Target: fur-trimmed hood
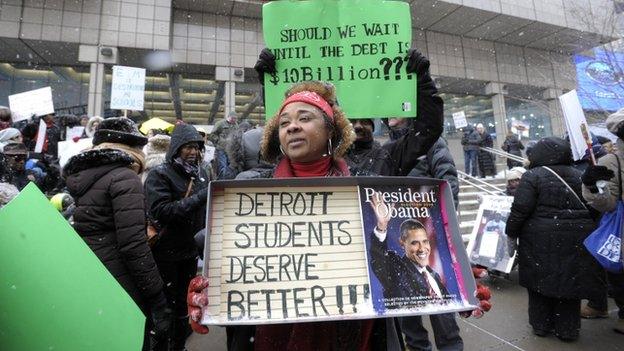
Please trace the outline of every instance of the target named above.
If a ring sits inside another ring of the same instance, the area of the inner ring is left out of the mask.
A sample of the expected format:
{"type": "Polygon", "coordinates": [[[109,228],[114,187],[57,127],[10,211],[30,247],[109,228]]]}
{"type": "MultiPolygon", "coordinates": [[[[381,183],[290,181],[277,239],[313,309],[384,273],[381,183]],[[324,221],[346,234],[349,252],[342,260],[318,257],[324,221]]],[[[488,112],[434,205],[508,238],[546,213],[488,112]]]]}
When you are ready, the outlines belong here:
{"type": "Polygon", "coordinates": [[[94,116],[90,118],[89,119],[85,128],[85,133],[88,137],[92,138],[94,136],[96,127],[95,125],[96,123],[100,123],[105,119],[103,118],[98,116],[94,116]]]}
{"type": "Polygon", "coordinates": [[[63,169],[63,175],[66,179],[67,186],[72,196],[79,196],[83,194],[101,177],[115,168],[120,167],[128,167],[135,161],[131,156],[121,151],[112,149],[98,149],[96,150],[89,150],[72,157],[69,160],[63,169]]]}
{"type": "Polygon", "coordinates": [[[148,144],[144,147],[145,159],[145,171],[152,169],[165,162],[166,158],[166,153],[169,147],[171,139],[168,135],[163,135],[159,134],[149,138],[148,144]]]}

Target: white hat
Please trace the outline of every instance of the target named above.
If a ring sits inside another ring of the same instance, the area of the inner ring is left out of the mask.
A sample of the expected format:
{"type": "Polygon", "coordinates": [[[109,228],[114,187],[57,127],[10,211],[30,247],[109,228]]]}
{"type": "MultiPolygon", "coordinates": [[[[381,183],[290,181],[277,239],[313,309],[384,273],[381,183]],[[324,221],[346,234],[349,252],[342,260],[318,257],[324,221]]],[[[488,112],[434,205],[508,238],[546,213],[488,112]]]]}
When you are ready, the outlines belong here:
{"type": "Polygon", "coordinates": [[[506,173],[506,177],[507,181],[520,179],[522,176],[526,171],[526,169],[522,167],[513,167],[513,168],[507,171],[506,173]]]}

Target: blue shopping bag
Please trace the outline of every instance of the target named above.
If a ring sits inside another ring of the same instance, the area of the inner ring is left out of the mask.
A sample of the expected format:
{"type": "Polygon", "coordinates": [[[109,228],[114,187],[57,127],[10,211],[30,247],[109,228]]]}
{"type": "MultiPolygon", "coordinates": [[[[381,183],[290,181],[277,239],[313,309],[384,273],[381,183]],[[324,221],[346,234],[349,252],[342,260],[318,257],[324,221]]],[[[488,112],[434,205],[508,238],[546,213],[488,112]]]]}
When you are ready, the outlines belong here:
{"type": "Polygon", "coordinates": [[[624,267],[623,258],[621,252],[622,227],[624,216],[624,201],[617,201],[617,206],[615,210],[610,212],[604,213],[602,217],[598,228],[594,231],[584,240],[584,244],[587,249],[606,270],[615,273],[619,273],[624,271],[624,267]]]}

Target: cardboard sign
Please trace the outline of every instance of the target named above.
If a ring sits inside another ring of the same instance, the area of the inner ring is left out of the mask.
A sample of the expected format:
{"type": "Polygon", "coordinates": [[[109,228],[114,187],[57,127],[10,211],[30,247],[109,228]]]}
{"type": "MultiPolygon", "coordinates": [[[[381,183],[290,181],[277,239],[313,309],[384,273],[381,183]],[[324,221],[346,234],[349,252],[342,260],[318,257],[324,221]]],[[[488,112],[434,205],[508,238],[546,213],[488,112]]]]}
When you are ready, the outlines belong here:
{"type": "Polygon", "coordinates": [[[13,123],[23,120],[31,118],[33,116],[42,116],[54,113],[54,108],[51,87],[47,87],[8,96],[10,110],[11,110],[13,123]]]}
{"type": "Polygon", "coordinates": [[[411,17],[408,3],[396,1],[362,0],[311,0],[307,1],[274,1],[263,5],[263,31],[266,44],[276,57],[277,74],[265,74],[266,117],[271,118],[276,113],[283,99],[285,91],[294,83],[310,80],[328,81],[335,85],[340,105],[349,118],[416,117],[416,76],[406,72],[407,53],[411,45],[411,17]]]}
{"type": "Polygon", "coordinates": [[[0,210],[0,222],[2,226],[0,233],[0,274],[2,281],[0,288],[0,300],[2,304],[0,342],[2,350],[139,350],[142,344],[145,318],[137,306],[97,257],[37,187],[34,183],[29,183],[20,194],[0,210]]]}
{"type": "Polygon", "coordinates": [[[475,285],[460,235],[450,191],[446,182],[413,178],[363,177],[348,178],[263,179],[247,181],[218,181],[210,183],[204,273],[211,282],[206,292],[210,303],[203,311],[203,324],[256,324],[327,320],[373,318],[388,316],[417,315],[467,310],[472,310],[477,302],[474,297],[475,285]],[[401,225],[409,219],[422,223],[422,235],[430,241],[424,266],[436,282],[437,292],[431,294],[416,266],[399,242],[401,225]],[[386,222],[383,240],[377,228],[377,215],[386,222]]]}
{"type": "Polygon", "coordinates": [[[464,111],[460,111],[452,114],[452,115],[454,122],[455,128],[458,129],[463,128],[468,126],[467,120],[464,111]]]}
{"type": "Polygon", "coordinates": [[[585,128],[589,129],[582,107],[577,94],[576,90],[571,90],[571,91],[559,97],[560,103],[562,107],[567,132],[569,136],[574,160],[576,161],[580,160],[584,156],[587,149],[587,144],[583,136],[581,125],[585,125],[585,128]]]}
{"type": "Polygon", "coordinates": [[[513,197],[507,196],[483,195],[483,201],[479,208],[476,221],[471,234],[467,249],[471,262],[498,271],[506,273],[510,273],[516,256],[515,245],[510,240],[505,233],[506,222],[510,212],[513,201],[513,197]]]}
{"type": "Polygon", "coordinates": [[[113,66],[113,71],[111,91],[111,96],[110,109],[123,109],[128,110],[143,111],[144,105],[144,97],[146,70],[144,68],[140,68],[121,66],[113,66]]]}

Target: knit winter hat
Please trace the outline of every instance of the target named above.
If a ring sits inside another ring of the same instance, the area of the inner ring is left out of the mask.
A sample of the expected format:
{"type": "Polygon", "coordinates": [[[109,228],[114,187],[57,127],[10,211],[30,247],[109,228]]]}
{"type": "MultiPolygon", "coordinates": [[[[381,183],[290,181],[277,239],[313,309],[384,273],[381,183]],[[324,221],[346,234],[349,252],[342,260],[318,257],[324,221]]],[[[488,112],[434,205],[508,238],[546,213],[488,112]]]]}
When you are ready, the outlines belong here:
{"type": "Polygon", "coordinates": [[[624,122],[624,108],[623,108],[621,109],[620,109],[616,112],[612,114],[607,118],[606,123],[607,129],[612,133],[617,135],[618,130],[621,128],[624,122]]]}
{"type": "Polygon", "coordinates": [[[135,123],[131,119],[123,117],[112,118],[104,119],[99,125],[96,131],[92,142],[94,146],[98,145],[105,142],[125,144],[131,147],[144,146],[149,140],[140,133],[135,123]]]}
{"type": "Polygon", "coordinates": [[[513,168],[507,171],[506,174],[506,179],[507,181],[520,179],[522,176],[526,171],[526,169],[522,167],[513,167],[513,168]]]}

